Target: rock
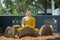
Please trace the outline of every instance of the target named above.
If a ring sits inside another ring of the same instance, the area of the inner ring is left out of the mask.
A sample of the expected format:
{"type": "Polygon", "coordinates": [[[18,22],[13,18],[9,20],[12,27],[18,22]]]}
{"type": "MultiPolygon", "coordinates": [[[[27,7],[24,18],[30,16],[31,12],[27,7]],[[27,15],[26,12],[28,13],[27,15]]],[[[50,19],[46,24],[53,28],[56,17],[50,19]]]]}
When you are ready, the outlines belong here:
{"type": "Polygon", "coordinates": [[[55,40],[60,40],[60,37],[56,37],[55,40]]]}
{"type": "Polygon", "coordinates": [[[52,35],[47,36],[43,36],[33,37],[27,36],[19,39],[16,34],[15,37],[17,38],[9,38],[2,36],[1,35],[0,40],[60,40],[59,38],[59,34],[57,38],[56,35],[59,33],[55,33],[52,35]]]}
{"type": "Polygon", "coordinates": [[[42,39],[45,40],[55,40],[51,38],[47,39],[42,39]]]}
{"type": "Polygon", "coordinates": [[[7,27],[6,31],[5,32],[5,37],[10,37],[8,38],[13,37],[15,36],[15,31],[14,27],[7,27]]]}
{"type": "Polygon", "coordinates": [[[53,33],[51,28],[50,25],[43,25],[40,30],[39,34],[41,35],[39,36],[43,36],[52,35],[53,33]]]}
{"type": "Polygon", "coordinates": [[[28,27],[24,27],[26,28],[23,28],[19,34],[20,39],[22,37],[28,36],[35,37],[39,36],[38,32],[37,34],[36,31],[32,28],[28,27]]]}

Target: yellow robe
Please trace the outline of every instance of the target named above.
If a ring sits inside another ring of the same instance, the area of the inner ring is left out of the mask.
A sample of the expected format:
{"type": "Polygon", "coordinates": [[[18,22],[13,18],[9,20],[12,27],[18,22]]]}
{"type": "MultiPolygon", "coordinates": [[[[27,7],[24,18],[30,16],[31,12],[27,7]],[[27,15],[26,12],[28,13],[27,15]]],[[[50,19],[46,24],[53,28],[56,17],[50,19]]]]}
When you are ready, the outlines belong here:
{"type": "Polygon", "coordinates": [[[26,27],[27,26],[28,27],[35,28],[35,22],[36,22],[34,17],[32,17],[28,18],[26,21],[25,19],[24,26],[26,27]]]}
{"type": "MultiPolygon", "coordinates": [[[[34,29],[35,29],[36,32],[39,32],[39,29],[35,28],[35,25],[36,21],[34,17],[30,17],[26,20],[25,18],[24,23],[25,28],[26,27],[30,27],[34,29]]],[[[20,32],[22,28],[18,28],[18,30],[16,31],[20,32]]]]}

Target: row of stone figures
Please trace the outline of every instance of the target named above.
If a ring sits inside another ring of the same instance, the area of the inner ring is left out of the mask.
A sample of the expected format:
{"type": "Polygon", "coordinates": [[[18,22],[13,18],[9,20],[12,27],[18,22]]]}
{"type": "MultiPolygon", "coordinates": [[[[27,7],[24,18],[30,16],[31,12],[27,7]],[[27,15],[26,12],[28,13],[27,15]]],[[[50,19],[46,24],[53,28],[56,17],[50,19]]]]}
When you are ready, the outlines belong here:
{"type": "MultiPolygon", "coordinates": [[[[28,27],[25,27],[19,32],[16,31],[16,28],[18,28],[18,26],[8,27],[6,29],[5,33],[5,37],[11,37],[15,38],[17,36],[20,38],[27,36],[35,37],[40,36],[42,36],[53,35],[52,27],[49,25],[43,25],[40,29],[38,33],[32,28],[28,27]]],[[[20,27],[21,26],[19,26],[19,27],[20,27]]]]}

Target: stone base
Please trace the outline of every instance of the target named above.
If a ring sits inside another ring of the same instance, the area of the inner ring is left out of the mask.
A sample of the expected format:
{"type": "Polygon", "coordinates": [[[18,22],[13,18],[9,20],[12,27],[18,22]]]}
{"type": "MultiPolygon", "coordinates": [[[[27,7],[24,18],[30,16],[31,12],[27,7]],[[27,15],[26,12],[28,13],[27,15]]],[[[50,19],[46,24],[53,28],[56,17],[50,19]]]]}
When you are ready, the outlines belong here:
{"type": "Polygon", "coordinates": [[[27,37],[20,38],[14,39],[16,38],[9,38],[2,36],[1,35],[0,40],[44,40],[42,39],[49,40],[60,40],[60,36],[59,38],[60,35],[57,33],[53,33],[53,35],[48,36],[44,36],[40,37],[42,36],[35,37],[25,36],[27,37]]]}

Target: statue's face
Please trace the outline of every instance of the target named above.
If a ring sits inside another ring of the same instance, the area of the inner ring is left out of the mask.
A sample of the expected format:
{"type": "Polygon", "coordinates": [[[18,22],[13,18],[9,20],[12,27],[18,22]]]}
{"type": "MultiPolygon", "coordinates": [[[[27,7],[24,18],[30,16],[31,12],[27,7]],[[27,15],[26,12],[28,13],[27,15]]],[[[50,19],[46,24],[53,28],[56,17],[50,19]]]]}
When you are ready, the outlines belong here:
{"type": "Polygon", "coordinates": [[[31,16],[31,11],[26,11],[26,16],[31,16]]]}

